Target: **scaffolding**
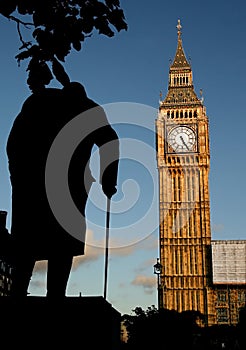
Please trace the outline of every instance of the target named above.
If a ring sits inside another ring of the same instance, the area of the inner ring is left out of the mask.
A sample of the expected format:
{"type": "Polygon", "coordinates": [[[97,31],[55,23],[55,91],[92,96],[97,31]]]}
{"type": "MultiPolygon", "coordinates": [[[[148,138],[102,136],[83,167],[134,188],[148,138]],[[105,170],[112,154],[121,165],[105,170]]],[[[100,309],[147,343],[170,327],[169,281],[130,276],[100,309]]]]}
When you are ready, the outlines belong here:
{"type": "Polygon", "coordinates": [[[212,240],[212,249],[213,283],[218,284],[246,284],[246,240],[212,240]]]}

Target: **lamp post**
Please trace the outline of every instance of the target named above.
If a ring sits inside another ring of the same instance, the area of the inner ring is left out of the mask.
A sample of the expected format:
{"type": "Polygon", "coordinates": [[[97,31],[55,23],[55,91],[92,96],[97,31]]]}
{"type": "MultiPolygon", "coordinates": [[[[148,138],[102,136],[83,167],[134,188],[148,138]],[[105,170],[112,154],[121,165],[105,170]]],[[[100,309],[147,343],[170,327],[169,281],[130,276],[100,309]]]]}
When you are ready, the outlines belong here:
{"type": "Polygon", "coordinates": [[[160,279],[160,275],[162,271],[162,266],[159,261],[159,258],[157,258],[157,263],[153,266],[154,268],[154,274],[158,275],[157,276],[157,284],[158,300],[158,309],[159,311],[162,306],[163,304],[162,297],[161,288],[160,279]]]}

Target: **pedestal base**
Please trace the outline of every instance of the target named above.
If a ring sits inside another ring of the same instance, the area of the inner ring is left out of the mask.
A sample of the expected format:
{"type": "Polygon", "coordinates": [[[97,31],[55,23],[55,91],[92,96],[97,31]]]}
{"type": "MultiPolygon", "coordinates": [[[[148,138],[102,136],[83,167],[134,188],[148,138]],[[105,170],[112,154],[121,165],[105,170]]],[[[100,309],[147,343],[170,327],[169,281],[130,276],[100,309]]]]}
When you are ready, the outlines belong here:
{"type": "Polygon", "coordinates": [[[95,349],[100,346],[110,350],[118,350],[120,347],[120,313],[116,310],[102,297],[67,297],[61,300],[50,300],[45,297],[33,297],[29,296],[20,300],[14,300],[9,297],[0,297],[0,330],[7,348],[11,349],[24,347],[29,349],[42,348],[40,347],[58,349],[60,346],[67,347],[72,350],[73,347],[80,349],[86,348],[95,349]]]}

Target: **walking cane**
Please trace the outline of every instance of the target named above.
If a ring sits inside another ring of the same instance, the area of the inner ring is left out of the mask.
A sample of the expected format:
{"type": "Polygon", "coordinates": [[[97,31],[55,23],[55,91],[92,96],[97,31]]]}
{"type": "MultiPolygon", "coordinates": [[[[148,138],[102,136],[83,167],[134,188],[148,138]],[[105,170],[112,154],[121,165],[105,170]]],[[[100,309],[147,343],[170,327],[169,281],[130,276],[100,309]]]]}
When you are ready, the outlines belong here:
{"type": "Polygon", "coordinates": [[[107,205],[106,222],[106,234],[105,251],[105,266],[104,283],[104,299],[106,299],[107,289],[107,281],[108,263],[108,250],[109,234],[109,230],[110,212],[110,198],[107,197],[107,205]]]}

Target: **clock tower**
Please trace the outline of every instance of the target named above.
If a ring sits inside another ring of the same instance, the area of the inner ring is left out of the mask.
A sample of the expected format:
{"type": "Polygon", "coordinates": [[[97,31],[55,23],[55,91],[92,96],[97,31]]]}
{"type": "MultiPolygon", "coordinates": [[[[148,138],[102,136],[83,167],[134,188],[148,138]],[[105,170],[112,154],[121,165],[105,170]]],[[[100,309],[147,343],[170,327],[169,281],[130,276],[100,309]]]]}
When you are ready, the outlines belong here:
{"type": "Polygon", "coordinates": [[[174,59],[169,68],[169,78],[167,96],[163,99],[161,95],[156,125],[156,134],[157,160],[159,179],[159,240],[161,269],[159,292],[159,306],[165,308],[180,312],[188,310],[200,311],[208,321],[210,311],[209,298],[210,288],[212,284],[211,237],[210,220],[209,175],[210,158],[209,143],[209,123],[202,97],[198,98],[193,85],[192,68],[185,55],[182,42],[180,20],[178,20],[177,30],[178,38],[176,53],[174,59]]]}

